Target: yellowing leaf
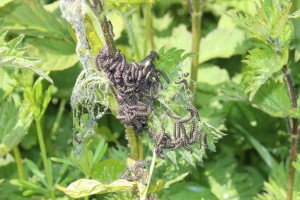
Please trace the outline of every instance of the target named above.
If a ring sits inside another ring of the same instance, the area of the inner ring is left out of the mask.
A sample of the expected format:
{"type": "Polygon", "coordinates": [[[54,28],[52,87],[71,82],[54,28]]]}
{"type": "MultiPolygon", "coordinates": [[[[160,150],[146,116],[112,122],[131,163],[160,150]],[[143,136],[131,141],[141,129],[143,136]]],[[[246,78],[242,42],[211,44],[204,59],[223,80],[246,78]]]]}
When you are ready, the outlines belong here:
{"type": "Polygon", "coordinates": [[[97,194],[101,194],[115,192],[124,192],[130,190],[137,185],[133,182],[130,182],[126,180],[120,179],[106,185],[96,180],[88,179],[81,179],[72,183],[66,188],[63,187],[58,185],[56,187],[67,195],[72,197],[73,198],[78,198],[90,195],[97,194]]]}

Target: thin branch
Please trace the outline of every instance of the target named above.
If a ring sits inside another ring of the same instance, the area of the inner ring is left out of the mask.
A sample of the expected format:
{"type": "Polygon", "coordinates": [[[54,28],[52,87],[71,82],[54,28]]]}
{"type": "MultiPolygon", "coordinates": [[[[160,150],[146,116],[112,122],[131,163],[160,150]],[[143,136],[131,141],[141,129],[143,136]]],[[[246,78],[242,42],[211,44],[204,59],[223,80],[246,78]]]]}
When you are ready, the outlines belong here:
{"type": "MultiPolygon", "coordinates": [[[[288,123],[288,127],[291,135],[290,157],[289,170],[288,180],[287,191],[287,200],[292,200],[293,196],[293,191],[295,175],[295,170],[293,166],[293,162],[296,160],[298,137],[298,122],[297,118],[292,118],[292,127],[289,119],[287,119],[288,123]]],[[[285,79],[287,87],[289,92],[291,103],[292,108],[297,108],[297,99],[291,75],[288,71],[287,67],[285,65],[282,70],[285,76],[285,79]]]]}

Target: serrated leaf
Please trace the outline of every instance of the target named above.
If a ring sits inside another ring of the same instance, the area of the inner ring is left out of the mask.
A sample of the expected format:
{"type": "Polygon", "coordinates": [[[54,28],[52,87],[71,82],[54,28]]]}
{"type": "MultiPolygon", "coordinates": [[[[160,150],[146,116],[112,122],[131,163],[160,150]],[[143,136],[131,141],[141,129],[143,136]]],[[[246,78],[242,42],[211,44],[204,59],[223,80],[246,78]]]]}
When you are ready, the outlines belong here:
{"type": "Polygon", "coordinates": [[[134,182],[130,182],[126,180],[122,179],[121,179],[115,181],[110,184],[104,184],[96,180],[88,179],[80,179],[70,184],[67,188],[57,185],[56,188],[60,190],[66,194],[67,195],[72,197],[73,198],[78,198],[95,194],[102,194],[114,192],[123,192],[131,190],[134,187],[136,187],[136,184],[134,182]]]}
{"type": "Polygon", "coordinates": [[[263,84],[265,84],[268,79],[272,77],[272,75],[282,69],[285,64],[286,66],[288,59],[288,51],[286,50],[283,55],[279,56],[276,52],[269,48],[257,48],[250,50],[248,56],[246,56],[247,60],[242,61],[247,64],[248,68],[246,72],[244,74],[244,79],[243,81],[247,86],[245,93],[249,93],[249,100],[252,101],[256,93],[263,84]]]}
{"type": "Polygon", "coordinates": [[[263,86],[261,88],[256,95],[253,101],[254,105],[260,109],[274,117],[280,117],[284,118],[289,116],[292,112],[291,107],[290,100],[287,88],[285,84],[285,83],[280,82],[270,81],[263,86]]]}
{"type": "Polygon", "coordinates": [[[209,33],[206,37],[202,38],[200,44],[200,48],[199,63],[203,63],[211,59],[216,58],[228,58],[232,56],[237,54],[241,54],[245,53],[250,46],[249,43],[247,43],[245,34],[240,30],[236,28],[231,29],[219,28],[218,28],[209,33]]]}
{"type": "Polygon", "coordinates": [[[24,57],[24,54],[26,50],[25,48],[18,48],[18,47],[21,42],[24,36],[20,36],[8,42],[5,42],[4,40],[8,30],[3,30],[1,35],[0,49],[2,49],[2,51],[0,51],[0,67],[4,67],[25,68],[30,70],[42,77],[48,81],[53,84],[53,82],[51,78],[44,72],[35,66],[40,62],[40,61],[41,60],[28,57],[24,57]]]}
{"type": "Polygon", "coordinates": [[[282,48],[282,47],[287,48],[292,38],[293,34],[293,24],[289,21],[288,17],[289,11],[291,7],[291,3],[284,7],[283,7],[275,1],[262,1],[261,5],[257,5],[256,8],[257,12],[256,12],[255,16],[247,15],[249,14],[244,15],[240,14],[234,17],[238,24],[242,26],[249,36],[249,37],[266,45],[276,50],[282,48]]]}

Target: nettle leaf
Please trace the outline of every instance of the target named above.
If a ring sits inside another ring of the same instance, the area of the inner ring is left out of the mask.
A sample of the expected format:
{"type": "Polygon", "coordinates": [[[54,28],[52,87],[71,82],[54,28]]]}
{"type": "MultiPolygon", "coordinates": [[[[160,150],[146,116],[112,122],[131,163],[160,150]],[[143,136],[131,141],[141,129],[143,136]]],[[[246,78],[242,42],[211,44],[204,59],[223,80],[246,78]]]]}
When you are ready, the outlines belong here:
{"type": "Polygon", "coordinates": [[[249,51],[249,55],[245,56],[247,60],[242,61],[246,63],[248,68],[246,72],[244,72],[244,79],[243,81],[247,86],[245,93],[249,93],[249,100],[252,101],[255,95],[259,89],[268,79],[272,77],[272,75],[282,69],[285,64],[286,66],[288,59],[288,50],[286,50],[282,56],[278,56],[276,52],[269,48],[256,48],[254,49],[249,51]]]}
{"type": "MultiPolygon", "coordinates": [[[[172,133],[175,120],[170,118],[166,115],[165,110],[169,110],[171,112],[183,117],[189,115],[187,108],[192,107],[192,103],[193,95],[190,91],[185,89],[183,84],[178,84],[174,83],[178,80],[178,76],[179,76],[183,73],[181,67],[183,60],[194,55],[193,53],[184,54],[184,50],[173,48],[166,50],[163,48],[159,50],[160,59],[155,62],[156,67],[165,71],[168,75],[170,80],[170,84],[163,83],[164,89],[159,92],[159,97],[157,100],[159,105],[155,107],[155,108],[149,119],[149,127],[153,130],[158,132],[160,131],[159,127],[161,125],[165,127],[167,132],[172,133]]],[[[168,158],[177,166],[179,158],[183,158],[188,164],[195,167],[195,161],[201,161],[205,152],[205,148],[202,146],[199,150],[197,143],[191,145],[194,154],[191,154],[182,148],[172,154],[172,150],[163,150],[168,158]]],[[[214,152],[215,148],[214,143],[222,137],[222,133],[212,127],[208,124],[201,121],[197,121],[195,127],[200,130],[202,135],[201,140],[202,144],[207,143],[204,145],[214,152]]],[[[185,126],[186,130],[190,130],[192,125],[187,123],[185,126]]]]}
{"type": "Polygon", "coordinates": [[[221,88],[221,92],[222,94],[216,99],[226,101],[239,101],[247,103],[252,105],[257,108],[274,117],[278,117],[285,118],[289,116],[299,118],[300,110],[291,107],[290,99],[287,88],[285,83],[278,81],[273,80],[269,80],[259,89],[252,101],[249,101],[247,97],[243,92],[245,88],[241,85],[236,84],[232,83],[221,88]]]}
{"type": "Polygon", "coordinates": [[[290,99],[286,85],[282,82],[278,82],[271,80],[262,87],[255,97],[253,101],[254,105],[265,112],[275,117],[282,117],[284,118],[289,116],[291,112],[294,112],[291,107],[290,99]]]}
{"type": "Polygon", "coordinates": [[[40,69],[35,66],[41,61],[37,59],[30,57],[25,57],[24,55],[27,50],[26,48],[20,48],[19,46],[22,41],[24,36],[20,36],[9,41],[10,42],[5,42],[5,36],[7,35],[8,31],[9,30],[1,30],[0,33],[0,67],[4,67],[23,68],[28,69],[32,71],[42,77],[48,81],[53,84],[53,82],[51,78],[44,72],[40,69]]]}
{"type": "Polygon", "coordinates": [[[97,180],[99,180],[103,183],[111,183],[121,177],[124,173],[126,166],[126,165],[125,161],[115,160],[111,159],[107,159],[94,166],[92,172],[92,177],[97,180]]]}
{"type": "Polygon", "coordinates": [[[200,44],[200,48],[199,63],[203,63],[211,59],[216,58],[228,58],[234,55],[238,54],[242,54],[246,52],[249,47],[249,43],[246,40],[246,36],[243,32],[242,30],[235,28],[231,29],[223,28],[218,28],[209,33],[206,37],[202,38],[200,44]]]}
{"type": "MultiPolygon", "coordinates": [[[[52,71],[65,69],[71,67],[78,62],[78,58],[75,52],[75,45],[68,31],[68,26],[60,17],[60,12],[48,12],[42,5],[40,1],[36,0],[25,0],[20,2],[20,6],[13,12],[4,19],[3,27],[7,27],[14,33],[21,33],[31,37],[24,40],[25,44],[29,47],[27,53],[31,57],[42,58],[42,62],[39,62],[37,66],[43,70],[50,70],[52,71]]],[[[51,9],[59,8],[59,4],[53,4],[51,9]]],[[[0,12],[2,12],[1,7],[0,12]]]]}
{"type": "Polygon", "coordinates": [[[52,71],[63,70],[71,67],[75,65],[78,61],[78,57],[76,53],[75,52],[75,45],[71,44],[67,44],[64,42],[59,42],[55,39],[48,38],[38,39],[40,38],[36,38],[34,39],[26,39],[26,41],[28,48],[28,55],[32,57],[34,57],[41,58],[40,62],[36,65],[41,69],[47,71],[52,71]]]}
{"type": "Polygon", "coordinates": [[[257,12],[255,16],[252,16],[248,14],[243,15],[239,14],[234,18],[243,28],[247,33],[249,37],[266,45],[271,46],[274,50],[288,47],[288,43],[289,44],[293,36],[294,31],[292,22],[289,19],[289,11],[291,7],[291,4],[284,8],[279,5],[277,1],[270,0],[266,0],[261,5],[257,5],[256,8],[257,12]]]}
{"type": "Polygon", "coordinates": [[[25,103],[18,107],[12,103],[6,102],[5,102],[1,105],[0,110],[0,157],[4,156],[5,155],[20,142],[25,134],[26,134],[33,119],[33,115],[31,111],[28,110],[28,105],[26,104],[25,103]]]}
{"type": "MultiPolygon", "coordinates": [[[[277,200],[286,199],[287,195],[287,187],[286,180],[288,180],[288,173],[289,169],[288,164],[290,162],[286,162],[286,164],[280,163],[282,164],[276,165],[276,166],[272,171],[270,176],[268,182],[264,182],[264,189],[263,187],[264,192],[262,194],[258,194],[257,196],[252,199],[257,200],[263,200],[268,199],[277,200]]],[[[297,186],[300,184],[300,173],[295,173],[295,180],[294,185],[297,186]]],[[[299,187],[294,187],[293,194],[294,198],[292,199],[298,199],[297,195],[299,195],[300,189],[299,191],[299,187]]]]}
{"type": "Polygon", "coordinates": [[[127,181],[128,180],[120,179],[115,181],[110,184],[104,184],[96,180],[88,179],[80,179],[70,184],[67,188],[57,185],[56,188],[60,190],[66,194],[67,195],[73,198],[79,198],[95,194],[102,194],[116,192],[125,192],[130,190],[134,187],[136,187],[136,183],[127,181]]]}

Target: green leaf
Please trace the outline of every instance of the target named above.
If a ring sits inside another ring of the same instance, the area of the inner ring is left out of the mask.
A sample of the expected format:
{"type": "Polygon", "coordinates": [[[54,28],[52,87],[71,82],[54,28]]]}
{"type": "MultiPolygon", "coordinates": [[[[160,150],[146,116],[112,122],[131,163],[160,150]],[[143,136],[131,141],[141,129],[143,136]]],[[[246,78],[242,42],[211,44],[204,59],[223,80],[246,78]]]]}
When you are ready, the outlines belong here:
{"type": "Polygon", "coordinates": [[[283,48],[287,48],[292,38],[294,31],[292,22],[288,19],[289,15],[289,11],[291,7],[291,4],[283,8],[277,1],[263,1],[261,5],[257,5],[256,8],[257,12],[255,16],[253,16],[246,14],[244,15],[240,14],[235,17],[235,19],[239,25],[241,25],[250,37],[256,41],[258,41],[262,44],[264,44],[275,50],[283,48]]]}
{"type": "Polygon", "coordinates": [[[57,185],[56,188],[60,190],[66,194],[67,195],[72,197],[73,198],[78,198],[90,195],[97,194],[102,194],[114,192],[125,192],[130,190],[134,187],[136,187],[135,183],[122,179],[118,180],[115,181],[110,184],[104,184],[96,180],[88,179],[80,179],[70,184],[67,188],[57,185]]]}
{"type": "Polygon", "coordinates": [[[265,112],[274,117],[283,117],[281,118],[289,117],[292,113],[296,114],[298,114],[293,112],[295,111],[291,109],[291,105],[289,96],[287,88],[285,83],[273,81],[272,80],[267,83],[261,87],[261,88],[256,95],[253,101],[254,105],[265,112]]]}
{"type": "Polygon", "coordinates": [[[24,34],[28,36],[34,36],[29,39],[26,37],[25,43],[30,46],[28,54],[33,57],[42,58],[43,62],[39,63],[38,67],[43,70],[62,70],[71,67],[78,62],[78,58],[75,52],[75,45],[68,31],[67,24],[60,17],[60,13],[55,12],[51,13],[45,10],[39,0],[23,0],[18,8],[4,20],[3,27],[9,27],[12,32],[24,34]]]}
{"type": "Polygon", "coordinates": [[[41,39],[37,38],[33,39],[27,39],[26,41],[28,45],[29,43],[28,51],[28,55],[31,57],[41,58],[42,59],[37,66],[41,69],[45,71],[52,71],[63,70],[71,67],[75,65],[78,61],[78,57],[75,51],[75,44],[64,41],[60,41],[56,39],[46,38],[41,39]]]}
{"type": "Polygon", "coordinates": [[[0,112],[0,157],[4,156],[5,155],[20,142],[25,134],[27,134],[27,131],[31,123],[33,118],[32,113],[29,109],[26,104],[22,104],[18,109],[13,103],[11,103],[6,102],[1,105],[0,112]]]}
{"type": "MultiPolygon", "coordinates": [[[[268,199],[277,200],[286,199],[287,195],[287,186],[286,182],[288,179],[288,174],[289,168],[288,166],[289,162],[286,162],[286,164],[280,163],[282,164],[277,165],[271,172],[271,174],[268,181],[264,182],[264,189],[263,187],[264,192],[260,194],[256,194],[258,195],[253,198],[255,200],[264,200],[268,199]]],[[[295,173],[294,185],[297,186],[300,184],[300,175],[299,173],[295,173]]],[[[298,199],[297,195],[300,191],[298,187],[294,187],[293,194],[294,198],[292,199],[298,199]]]]}
{"type": "Polygon", "coordinates": [[[57,162],[72,166],[73,166],[73,163],[68,159],[53,157],[50,158],[50,159],[55,162],[57,162]]]}
{"type": "Polygon", "coordinates": [[[92,170],[92,177],[97,180],[100,180],[101,182],[106,184],[111,183],[116,180],[120,178],[124,173],[125,172],[126,164],[124,161],[115,160],[111,159],[108,159],[103,161],[98,164],[94,165],[93,169],[92,170]]]}
{"type": "Polygon", "coordinates": [[[283,68],[283,66],[287,64],[288,58],[288,51],[286,50],[282,56],[280,56],[273,50],[269,48],[256,48],[254,49],[249,51],[249,55],[246,56],[247,60],[242,61],[247,64],[248,68],[246,72],[244,72],[244,79],[243,81],[247,86],[245,93],[250,93],[249,96],[249,100],[252,101],[255,95],[261,86],[266,83],[267,80],[272,77],[273,74],[279,71],[283,68]]]}
{"type": "Polygon", "coordinates": [[[218,200],[218,198],[208,189],[197,183],[191,182],[180,182],[182,183],[177,183],[173,184],[170,188],[170,196],[169,198],[173,200],[192,199],[200,199],[202,198],[206,200],[218,200]]]}
{"type": "Polygon", "coordinates": [[[276,161],[264,146],[258,141],[246,130],[241,126],[238,124],[234,124],[235,128],[237,129],[247,137],[249,141],[254,147],[258,153],[265,162],[270,169],[273,169],[274,166],[278,164],[277,163],[276,161]]]}
{"type": "Polygon", "coordinates": [[[300,16],[300,9],[294,12],[287,17],[291,18],[299,18],[300,16]]]}
{"type": "Polygon", "coordinates": [[[257,108],[274,117],[279,117],[284,118],[289,117],[293,117],[300,118],[300,110],[291,107],[290,99],[287,88],[285,83],[278,81],[270,80],[260,88],[257,93],[253,100],[250,102],[246,96],[243,91],[244,87],[235,83],[231,83],[223,87],[222,88],[222,95],[215,99],[226,101],[239,101],[247,103],[252,105],[257,108]]]}
{"type": "Polygon", "coordinates": [[[25,163],[28,169],[37,177],[39,181],[41,181],[44,186],[47,187],[48,185],[46,179],[46,175],[38,169],[38,168],[35,163],[30,160],[26,159],[25,158],[25,163]]]}
{"type": "Polygon", "coordinates": [[[249,47],[249,43],[246,42],[246,37],[244,33],[239,29],[235,28],[231,29],[222,28],[218,28],[210,32],[206,37],[202,38],[200,44],[200,48],[199,63],[203,63],[214,58],[228,58],[234,55],[239,54],[244,54],[247,50],[249,47]]]}
{"type": "Polygon", "coordinates": [[[94,154],[93,160],[93,164],[96,164],[101,160],[107,149],[108,144],[104,142],[106,141],[105,140],[101,140],[98,145],[96,150],[94,154]]]}
{"type": "MultiPolygon", "coordinates": [[[[124,4],[137,4],[146,3],[151,4],[155,3],[155,0],[118,0],[117,3],[124,4]]],[[[111,0],[107,0],[107,2],[116,3],[115,1],[111,0]]]]}
{"type": "Polygon", "coordinates": [[[18,47],[22,40],[24,36],[20,36],[11,40],[12,41],[6,42],[4,40],[8,30],[4,30],[0,32],[1,37],[0,46],[0,66],[4,67],[23,68],[28,69],[34,72],[48,81],[53,84],[53,82],[51,78],[44,72],[35,66],[41,61],[38,59],[28,57],[24,57],[24,53],[26,52],[26,48],[18,48],[18,47]]]}
{"type": "MultiPolygon", "coordinates": [[[[39,0],[22,0],[20,6],[13,12],[5,18],[3,25],[5,27],[10,27],[11,32],[21,33],[37,37],[44,36],[48,38],[55,38],[66,39],[67,28],[63,22],[62,19],[45,10],[39,0]]],[[[1,13],[1,8],[0,11],[1,13]]]]}

